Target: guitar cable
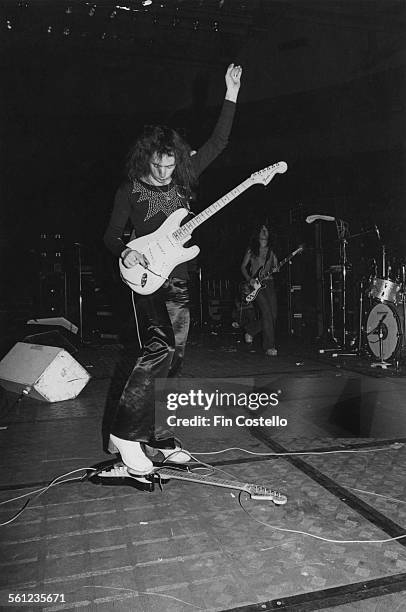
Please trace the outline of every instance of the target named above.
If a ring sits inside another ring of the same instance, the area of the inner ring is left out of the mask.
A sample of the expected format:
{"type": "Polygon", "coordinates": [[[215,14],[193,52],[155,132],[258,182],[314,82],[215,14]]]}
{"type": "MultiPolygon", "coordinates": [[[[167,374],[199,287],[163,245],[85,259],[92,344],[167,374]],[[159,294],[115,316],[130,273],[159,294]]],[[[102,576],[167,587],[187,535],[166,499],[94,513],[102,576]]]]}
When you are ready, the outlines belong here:
{"type": "MultiPolygon", "coordinates": [[[[303,454],[308,455],[333,454],[342,453],[363,453],[374,452],[392,449],[397,450],[404,446],[400,443],[395,443],[388,447],[374,449],[356,450],[348,449],[348,450],[312,452],[274,453],[257,453],[246,449],[236,448],[231,448],[205,453],[190,453],[184,450],[181,452],[186,452],[190,457],[203,466],[211,470],[208,475],[218,472],[225,474],[233,480],[235,475],[229,473],[224,470],[201,461],[194,455],[217,454],[233,450],[240,450],[247,453],[257,455],[272,455],[276,456],[297,455],[303,454]]],[[[242,509],[252,520],[270,528],[279,531],[307,536],[312,538],[331,543],[346,544],[360,544],[367,543],[376,544],[387,543],[406,538],[406,533],[402,535],[394,537],[376,540],[337,540],[298,530],[283,528],[267,523],[258,519],[249,512],[244,506],[242,502],[243,491],[239,491],[238,500],[239,504],[242,509]]],[[[368,491],[365,491],[351,487],[346,487],[350,489],[368,494],[382,497],[391,501],[401,503],[406,503],[406,501],[368,491]]],[[[163,463],[169,459],[169,455],[163,463]]]]}
{"type": "Polygon", "coordinates": [[[137,336],[140,348],[141,350],[142,348],[142,343],[141,339],[139,326],[137,313],[136,310],[135,300],[134,296],[134,292],[130,289],[134,315],[136,327],[137,336]]]}
{"type": "MultiPolygon", "coordinates": [[[[388,538],[372,540],[338,540],[316,535],[309,532],[279,527],[258,519],[243,505],[242,500],[243,491],[239,491],[238,502],[243,511],[253,520],[258,523],[277,531],[307,536],[319,540],[331,543],[344,544],[378,544],[387,543],[406,538],[406,533],[398,536],[388,538]]],[[[317,455],[347,453],[362,453],[377,452],[385,450],[398,450],[404,446],[402,443],[397,442],[392,444],[388,447],[384,447],[375,449],[364,449],[358,450],[352,449],[332,451],[302,452],[270,453],[259,453],[239,448],[233,447],[207,453],[194,453],[194,455],[217,454],[233,450],[240,450],[249,454],[264,456],[317,455]]],[[[380,497],[396,503],[406,504],[406,501],[388,496],[369,491],[359,489],[352,487],[346,487],[346,488],[359,492],[380,497]]],[[[213,469],[226,473],[224,470],[212,466],[213,469]]],[[[191,458],[197,459],[191,454],[191,458]]],[[[248,496],[244,499],[248,500],[248,496]]],[[[209,464],[202,464],[207,466],[209,464]]]]}
{"type": "Polygon", "coordinates": [[[0,524],[0,527],[8,525],[18,518],[29,505],[34,500],[38,498],[51,488],[65,483],[77,481],[82,481],[86,477],[89,470],[94,470],[94,468],[90,468],[82,467],[63,474],[52,479],[49,484],[41,488],[0,502],[0,506],[28,497],[29,498],[24,504],[21,509],[14,514],[10,519],[0,524]],[[60,479],[75,473],[84,471],[85,469],[86,473],[80,477],[72,478],[61,480],[60,479]]]}
{"type": "MultiPolygon", "coordinates": [[[[24,498],[29,497],[21,509],[17,512],[8,520],[0,524],[0,527],[5,526],[11,523],[19,517],[33,500],[39,497],[51,488],[68,482],[83,481],[88,475],[88,471],[94,471],[94,467],[82,467],[56,477],[46,486],[28,493],[0,502],[0,506],[24,498]],[[81,471],[87,472],[79,477],[60,480],[65,477],[81,471]]],[[[218,451],[198,453],[190,453],[184,450],[192,459],[204,467],[211,470],[211,473],[217,472],[221,472],[234,479],[233,475],[220,468],[205,463],[195,457],[197,455],[217,454],[233,450],[240,450],[249,454],[265,456],[310,455],[332,454],[345,453],[361,453],[376,452],[393,449],[397,450],[405,446],[400,443],[394,443],[390,447],[373,449],[351,450],[353,449],[332,451],[310,452],[270,453],[259,453],[240,448],[232,447],[218,451]]],[[[398,536],[388,538],[372,540],[340,540],[332,539],[303,531],[279,527],[256,518],[242,503],[242,491],[240,491],[238,498],[239,505],[242,509],[252,520],[277,531],[307,536],[319,540],[331,543],[344,544],[366,544],[370,543],[375,544],[387,543],[406,538],[406,533],[398,536]]],[[[347,488],[367,494],[378,496],[393,502],[406,503],[406,501],[376,493],[350,487],[347,488]]],[[[167,457],[163,463],[169,459],[167,457]]],[[[202,469],[197,466],[196,469],[202,469]]]]}
{"type": "Polygon", "coordinates": [[[284,456],[307,455],[314,455],[337,454],[350,453],[354,454],[369,453],[373,453],[381,451],[386,451],[390,449],[398,450],[404,446],[404,443],[396,442],[389,446],[370,449],[346,449],[330,451],[292,451],[277,453],[279,452],[257,452],[238,447],[230,447],[216,451],[204,452],[194,452],[194,455],[214,455],[236,450],[257,456],[284,456]]]}
{"type": "MultiPolygon", "coordinates": [[[[258,519],[254,516],[246,509],[241,501],[243,492],[241,491],[239,495],[239,504],[242,509],[251,519],[260,524],[275,530],[278,531],[302,535],[326,542],[341,544],[378,544],[387,543],[406,538],[406,533],[398,536],[383,539],[369,540],[342,540],[332,539],[303,531],[279,527],[258,519]]],[[[383,496],[387,499],[402,503],[406,503],[406,501],[401,500],[389,497],[383,496]]],[[[372,495],[378,495],[378,494],[371,492],[366,492],[372,495]]]]}

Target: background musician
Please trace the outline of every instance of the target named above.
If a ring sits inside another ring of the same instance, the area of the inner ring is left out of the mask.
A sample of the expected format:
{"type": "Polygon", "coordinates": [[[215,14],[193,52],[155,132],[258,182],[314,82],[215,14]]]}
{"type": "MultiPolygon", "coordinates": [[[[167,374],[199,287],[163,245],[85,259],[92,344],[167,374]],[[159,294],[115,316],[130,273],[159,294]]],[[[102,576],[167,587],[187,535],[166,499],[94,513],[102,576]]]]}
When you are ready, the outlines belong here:
{"type": "Polygon", "coordinates": [[[241,267],[241,272],[248,283],[254,288],[256,283],[256,279],[259,272],[262,277],[270,275],[264,283],[264,287],[258,292],[255,302],[260,313],[260,318],[248,324],[246,328],[245,340],[248,344],[252,343],[255,336],[262,331],[262,346],[267,356],[277,356],[277,351],[275,344],[275,330],[277,315],[277,299],[273,276],[271,272],[278,264],[277,258],[272,248],[270,229],[267,223],[261,223],[253,231],[249,245],[242,262],[241,267]]]}

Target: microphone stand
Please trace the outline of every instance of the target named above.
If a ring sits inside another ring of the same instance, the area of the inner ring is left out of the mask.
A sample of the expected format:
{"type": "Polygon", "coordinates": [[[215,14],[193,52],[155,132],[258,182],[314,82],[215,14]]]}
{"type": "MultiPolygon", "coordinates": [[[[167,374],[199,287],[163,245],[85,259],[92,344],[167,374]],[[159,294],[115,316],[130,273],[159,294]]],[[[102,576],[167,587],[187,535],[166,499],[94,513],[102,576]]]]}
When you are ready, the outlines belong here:
{"type": "Polygon", "coordinates": [[[329,274],[329,282],[330,304],[330,337],[335,344],[337,349],[339,345],[338,341],[335,335],[334,309],[334,294],[333,277],[333,273],[330,269],[329,274]]]}
{"type": "Polygon", "coordinates": [[[344,356],[355,356],[359,353],[356,351],[346,351],[347,343],[347,271],[348,267],[347,246],[348,223],[340,219],[336,219],[336,224],[338,236],[340,243],[340,263],[342,283],[341,289],[342,289],[341,307],[342,313],[342,349],[332,354],[333,357],[344,356]]]}

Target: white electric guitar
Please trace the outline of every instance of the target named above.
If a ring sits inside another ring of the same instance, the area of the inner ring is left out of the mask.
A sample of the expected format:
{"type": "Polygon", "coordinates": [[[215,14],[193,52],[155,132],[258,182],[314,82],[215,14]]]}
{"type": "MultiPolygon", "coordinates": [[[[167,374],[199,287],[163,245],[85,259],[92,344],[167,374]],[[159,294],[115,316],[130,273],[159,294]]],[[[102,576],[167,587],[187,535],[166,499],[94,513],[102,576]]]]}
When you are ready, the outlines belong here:
{"type": "Polygon", "coordinates": [[[275,175],[285,173],[287,169],[287,165],[283,160],[252,174],[252,175],[242,183],[183,225],[181,225],[182,220],[190,213],[187,209],[181,208],[172,213],[155,232],[135,239],[128,243],[127,247],[137,251],[145,256],[149,263],[147,267],[137,264],[130,268],[125,267],[120,258],[119,263],[120,273],[123,280],[134,292],[144,295],[152,294],[160,288],[168,278],[174,268],[181,263],[188,261],[196,257],[201,249],[195,245],[184,249],[183,245],[190,240],[192,232],[201,224],[228,204],[252,185],[262,183],[265,187],[275,175]]]}
{"type": "Polygon", "coordinates": [[[210,474],[201,474],[189,471],[188,467],[171,464],[167,467],[163,464],[154,467],[151,473],[145,476],[139,476],[129,473],[126,466],[119,460],[113,459],[102,463],[90,469],[87,475],[90,481],[96,484],[127,484],[141,490],[153,492],[155,488],[155,482],[161,487],[171,479],[185,481],[198,484],[209,485],[236,490],[244,491],[250,495],[251,499],[262,501],[270,500],[276,505],[285,505],[288,498],[280,492],[263,485],[255,484],[217,477],[210,474]]]}

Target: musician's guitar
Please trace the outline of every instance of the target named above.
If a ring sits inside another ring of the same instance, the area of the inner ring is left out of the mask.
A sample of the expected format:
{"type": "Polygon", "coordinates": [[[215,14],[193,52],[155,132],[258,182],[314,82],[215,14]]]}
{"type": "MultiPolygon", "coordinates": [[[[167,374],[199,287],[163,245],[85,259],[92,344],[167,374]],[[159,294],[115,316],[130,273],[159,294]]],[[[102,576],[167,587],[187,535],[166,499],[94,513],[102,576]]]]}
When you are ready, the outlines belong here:
{"type": "Polygon", "coordinates": [[[134,292],[144,295],[152,294],[162,286],[174,268],[181,263],[188,261],[196,257],[200,250],[196,245],[184,248],[184,244],[190,240],[193,231],[201,224],[228,204],[252,185],[260,183],[266,186],[276,174],[286,173],[287,165],[283,160],[252,174],[249,178],[183,225],[181,225],[182,220],[190,213],[187,209],[181,208],[172,213],[156,231],[145,236],[134,239],[128,243],[127,247],[137,251],[145,256],[148,262],[148,267],[137,264],[130,268],[125,267],[120,258],[119,263],[120,273],[123,280],[134,292]]]}
{"type": "Polygon", "coordinates": [[[264,288],[267,282],[272,275],[277,272],[288,262],[292,260],[293,258],[304,250],[304,246],[300,245],[299,247],[284,259],[280,261],[277,266],[268,271],[266,269],[266,265],[262,266],[259,270],[256,277],[251,285],[252,289],[244,298],[246,303],[250,303],[254,301],[258,294],[260,290],[264,288]]]}
{"type": "Polygon", "coordinates": [[[262,485],[248,483],[235,480],[219,478],[214,476],[190,471],[188,467],[171,464],[155,466],[151,474],[144,476],[139,476],[128,473],[126,466],[120,460],[110,459],[89,470],[87,477],[92,483],[110,485],[115,484],[120,485],[125,484],[144,491],[153,491],[157,483],[162,490],[162,485],[171,480],[178,480],[247,492],[253,500],[271,501],[277,505],[284,505],[287,501],[287,497],[281,493],[262,485]]]}

